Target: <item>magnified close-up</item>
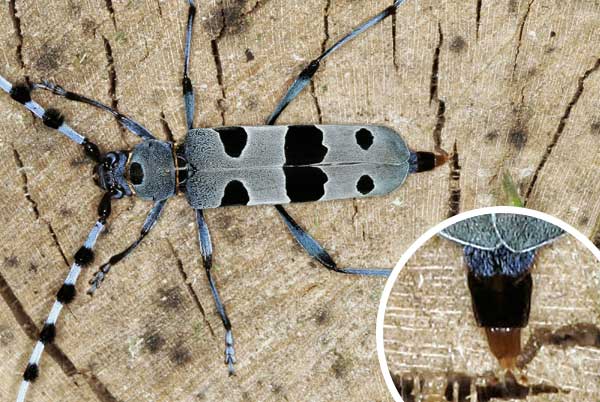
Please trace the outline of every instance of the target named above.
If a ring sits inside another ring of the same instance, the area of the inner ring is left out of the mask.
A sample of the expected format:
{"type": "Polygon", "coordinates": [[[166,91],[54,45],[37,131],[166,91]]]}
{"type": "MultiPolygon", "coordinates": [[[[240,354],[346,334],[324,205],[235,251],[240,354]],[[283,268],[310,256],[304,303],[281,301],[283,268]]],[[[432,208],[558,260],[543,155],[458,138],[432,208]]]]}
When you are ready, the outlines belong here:
{"type": "Polygon", "coordinates": [[[506,400],[559,401],[596,400],[600,395],[600,263],[588,247],[556,225],[534,216],[506,213],[486,213],[461,220],[441,230],[412,255],[395,280],[385,309],[383,343],[387,365],[396,390],[405,402],[418,400],[455,402],[475,400],[482,401],[506,400]]]}

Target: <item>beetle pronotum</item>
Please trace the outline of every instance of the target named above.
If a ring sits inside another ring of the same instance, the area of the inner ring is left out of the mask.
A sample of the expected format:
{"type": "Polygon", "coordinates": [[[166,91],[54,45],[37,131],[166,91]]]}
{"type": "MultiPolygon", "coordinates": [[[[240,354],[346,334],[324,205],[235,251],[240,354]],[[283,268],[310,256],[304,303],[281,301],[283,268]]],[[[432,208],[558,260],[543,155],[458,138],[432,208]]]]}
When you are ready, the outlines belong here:
{"type": "Polygon", "coordinates": [[[104,104],[45,81],[36,84],[12,83],[0,76],[0,88],[42,120],[46,126],[59,132],[83,147],[85,154],[95,162],[95,182],[105,192],[98,207],[98,218],[82,247],[76,252],[71,268],[58,293],[27,365],[17,397],[18,402],[24,401],[30,383],[38,377],[40,360],[45,346],[55,340],[57,320],[63,307],[74,299],[76,282],[82,269],[93,261],[93,248],[110,215],[112,201],[134,195],[154,203],[144,222],[140,235],[132,244],[100,267],[91,280],[89,292],[93,293],[101,284],[112,266],[131,253],[147,235],[159,218],[168,199],[182,192],[195,210],[202,259],[214,300],[225,330],[225,361],[231,374],[235,361],[234,340],[230,322],[212,277],[212,244],[203,209],[232,205],[249,205],[270,204],[275,206],[291,233],[308,254],[330,270],[347,274],[388,276],[390,270],[340,268],[320,245],[296,223],[280,204],[286,203],[374,196],[389,193],[401,185],[409,173],[428,171],[446,162],[446,155],[411,151],[397,133],[386,127],[370,125],[306,125],[274,126],[278,117],[310,81],[322,61],[342,45],[394,13],[404,1],[399,0],[346,35],[309,64],[298,76],[266,122],[265,126],[247,126],[212,128],[192,128],[195,100],[192,82],[188,75],[192,29],[196,12],[194,1],[188,0],[189,6],[185,43],[182,87],[188,133],[182,145],[158,140],[144,126],[104,104]],[[68,125],[58,110],[42,108],[30,95],[35,90],[46,90],[57,96],[96,107],[112,114],[124,128],[143,139],[134,149],[102,153],[97,145],[68,125]]]}

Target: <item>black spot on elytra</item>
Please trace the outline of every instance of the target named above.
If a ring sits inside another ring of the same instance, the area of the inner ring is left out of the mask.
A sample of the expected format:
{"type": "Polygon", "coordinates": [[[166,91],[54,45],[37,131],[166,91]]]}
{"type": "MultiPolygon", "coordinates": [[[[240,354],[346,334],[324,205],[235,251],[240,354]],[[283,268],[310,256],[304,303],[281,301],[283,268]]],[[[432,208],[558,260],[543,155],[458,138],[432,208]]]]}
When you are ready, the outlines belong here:
{"type": "Polygon", "coordinates": [[[591,133],[594,135],[600,135],[600,119],[596,121],[594,121],[591,125],[591,133]]]}
{"type": "Polygon", "coordinates": [[[248,136],[244,128],[240,127],[221,127],[214,130],[218,132],[226,153],[231,157],[236,158],[240,157],[240,156],[247,144],[248,136]]]}
{"type": "Polygon", "coordinates": [[[557,35],[555,31],[551,31],[550,33],[550,37],[553,38],[557,36],[555,35],[557,35]]]}
{"type": "Polygon", "coordinates": [[[186,347],[182,343],[178,344],[170,351],[169,358],[172,363],[178,366],[182,366],[191,361],[192,357],[191,351],[186,347]]]}
{"type": "Polygon", "coordinates": [[[246,62],[250,62],[254,60],[255,58],[254,54],[252,52],[248,47],[245,51],[246,61],[246,62]]]}
{"type": "Polygon", "coordinates": [[[509,138],[508,138],[511,145],[518,150],[519,150],[523,149],[527,142],[528,138],[527,133],[523,130],[514,130],[509,133],[509,138]]]}
{"type": "Polygon", "coordinates": [[[286,179],[286,193],[292,202],[300,202],[317,201],[325,194],[324,184],[328,181],[327,175],[319,168],[313,167],[284,167],[284,172],[286,179]]]}
{"type": "Polygon", "coordinates": [[[368,130],[364,128],[363,128],[358,131],[357,131],[355,135],[357,143],[363,150],[367,150],[372,146],[373,142],[373,134],[368,130]]]}
{"type": "Polygon", "coordinates": [[[320,129],[313,125],[296,125],[289,126],[285,138],[285,143],[284,147],[286,159],[286,165],[307,165],[322,162],[326,155],[328,150],[323,144],[323,133],[320,129]]]}
{"type": "Polygon", "coordinates": [[[153,354],[161,350],[166,343],[165,339],[158,333],[154,331],[148,331],[143,337],[144,344],[144,348],[153,354]]]}
{"type": "Polygon", "coordinates": [[[357,190],[362,194],[365,195],[369,194],[375,187],[373,179],[368,175],[363,175],[359,180],[356,185],[357,190]]]}
{"type": "Polygon", "coordinates": [[[177,286],[167,289],[159,289],[159,298],[160,304],[164,309],[169,310],[175,310],[179,308],[183,303],[183,298],[181,293],[181,289],[177,286]]]}
{"type": "Polygon", "coordinates": [[[224,195],[221,201],[221,206],[242,205],[247,205],[249,201],[249,196],[247,190],[241,181],[233,180],[227,184],[224,191],[224,195]]]}
{"type": "Polygon", "coordinates": [[[450,49],[452,52],[459,53],[465,49],[467,45],[467,44],[463,37],[459,36],[455,36],[450,44],[450,49]]]}
{"type": "Polygon", "coordinates": [[[334,352],[336,357],[331,367],[334,375],[338,379],[346,377],[350,371],[351,365],[351,361],[345,358],[340,354],[338,352],[334,352]]]}

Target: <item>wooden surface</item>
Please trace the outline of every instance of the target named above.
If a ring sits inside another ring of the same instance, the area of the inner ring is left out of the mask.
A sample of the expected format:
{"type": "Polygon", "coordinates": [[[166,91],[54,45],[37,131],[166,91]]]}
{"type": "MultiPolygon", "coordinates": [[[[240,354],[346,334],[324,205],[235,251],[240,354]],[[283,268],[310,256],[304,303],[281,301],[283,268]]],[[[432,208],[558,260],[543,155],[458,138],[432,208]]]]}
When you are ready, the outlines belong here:
{"type": "MultiPolygon", "coordinates": [[[[400,273],[387,302],[384,329],[384,344],[390,373],[401,383],[403,378],[406,400],[442,401],[446,389],[460,386],[471,392],[456,393],[451,401],[461,402],[475,400],[475,385],[481,386],[478,400],[485,400],[483,389],[495,386],[489,378],[503,379],[503,371],[489,349],[483,330],[477,327],[472,310],[461,246],[435,236],[415,253],[400,273]],[[417,384],[411,391],[408,384],[417,384]]],[[[533,287],[529,324],[522,332],[523,353],[519,361],[527,364],[515,374],[520,383],[546,390],[535,396],[513,397],[504,400],[559,401],[597,401],[600,391],[600,263],[589,250],[572,237],[567,236],[540,250],[532,269],[533,287]],[[543,334],[554,334],[555,345],[545,344],[543,334]],[[537,339],[544,346],[533,348],[532,339],[537,339]]]]}
{"type": "MultiPolygon", "coordinates": [[[[509,169],[532,207],[555,214],[594,237],[600,224],[599,170],[600,6],[596,2],[514,1],[408,1],[399,13],[329,58],[309,89],[282,115],[280,123],[380,123],[399,130],[413,149],[432,150],[437,143],[449,151],[457,149],[453,163],[434,172],[410,177],[404,187],[390,196],[377,199],[296,205],[289,210],[343,265],[392,266],[410,243],[429,227],[456,211],[503,203],[500,182],[502,169],[509,169]]],[[[222,363],[223,333],[200,263],[192,212],[182,198],[171,201],[162,219],[142,247],[113,271],[95,298],[81,296],[61,317],[55,357],[44,356],[41,377],[32,389],[32,401],[59,401],[338,400],[389,400],[376,360],[374,333],[376,309],[384,281],[336,276],[313,264],[296,245],[271,207],[233,208],[206,212],[215,243],[216,276],[235,329],[239,376],[229,379],[222,363]]],[[[50,79],[68,88],[113,105],[143,123],[160,138],[166,138],[165,122],[179,141],[185,137],[180,85],[187,4],[183,1],[9,1],[0,8],[1,74],[13,81],[50,79]]],[[[0,270],[4,303],[0,304],[0,400],[15,394],[36,333],[40,326],[68,269],[67,264],[93,224],[100,193],[90,178],[91,164],[84,160],[80,149],[46,128],[7,96],[0,96],[0,198],[0,270]]],[[[197,95],[196,125],[259,124],[265,120],[293,77],[328,44],[392,1],[313,0],[300,2],[280,0],[200,1],[192,55],[191,75],[197,95]]],[[[39,102],[61,109],[73,126],[102,145],[102,150],[130,148],[137,140],[120,129],[110,115],[37,93],[39,102]]],[[[108,234],[99,240],[96,263],[101,263],[136,237],[149,205],[138,200],[124,200],[115,207],[108,234]]],[[[91,273],[86,271],[78,288],[83,293],[91,273]]]]}

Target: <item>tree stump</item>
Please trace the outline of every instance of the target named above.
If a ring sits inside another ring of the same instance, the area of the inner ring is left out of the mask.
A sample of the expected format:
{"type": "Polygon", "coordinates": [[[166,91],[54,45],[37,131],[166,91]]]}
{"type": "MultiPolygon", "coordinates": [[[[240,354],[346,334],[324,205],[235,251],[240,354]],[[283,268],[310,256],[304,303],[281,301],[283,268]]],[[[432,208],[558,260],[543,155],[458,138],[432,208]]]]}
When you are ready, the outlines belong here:
{"type": "MultiPolygon", "coordinates": [[[[341,266],[391,267],[410,244],[430,226],[462,210],[504,203],[500,182],[504,169],[512,173],[530,207],[553,213],[594,237],[599,226],[600,200],[598,137],[600,133],[600,54],[599,5],[593,2],[556,3],[547,0],[447,2],[409,0],[397,13],[330,56],[311,84],[280,118],[279,123],[380,123],[398,130],[414,150],[433,150],[436,145],[454,153],[450,164],[435,171],[409,177],[403,188],[384,198],[292,205],[289,213],[330,250],[341,266]]],[[[84,294],[91,271],[85,271],[77,287],[80,295],[59,320],[55,351],[43,357],[40,378],[31,389],[30,400],[47,401],[346,400],[390,400],[375,355],[375,317],[384,280],[338,276],[318,266],[301,252],[272,207],[228,208],[206,212],[215,245],[215,275],[235,330],[238,376],[229,379],[222,361],[223,332],[200,261],[193,212],[182,197],[170,201],[161,220],[142,246],[114,270],[93,299],[84,294]]],[[[115,107],[148,127],[158,138],[183,141],[185,130],[181,85],[186,1],[42,1],[8,0],[0,11],[1,74],[12,82],[49,80],[115,107]]],[[[90,178],[92,167],[77,146],[49,129],[6,95],[0,96],[0,169],[2,208],[0,215],[0,358],[0,394],[3,400],[15,396],[29,353],[72,259],[93,224],[100,193],[90,178]]],[[[262,124],[292,80],[310,60],[360,22],[392,4],[391,0],[363,1],[199,0],[191,59],[191,76],[197,96],[196,127],[262,124]]],[[[71,125],[107,150],[130,149],[139,140],[119,127],[111,115],[46,94],[33,94],[41,104],[62,110],[71,125]]],[[[150,204],[130,198],[116,203],[106,234],[100,237],[92,270],[134,240],[150,204]]]]}

